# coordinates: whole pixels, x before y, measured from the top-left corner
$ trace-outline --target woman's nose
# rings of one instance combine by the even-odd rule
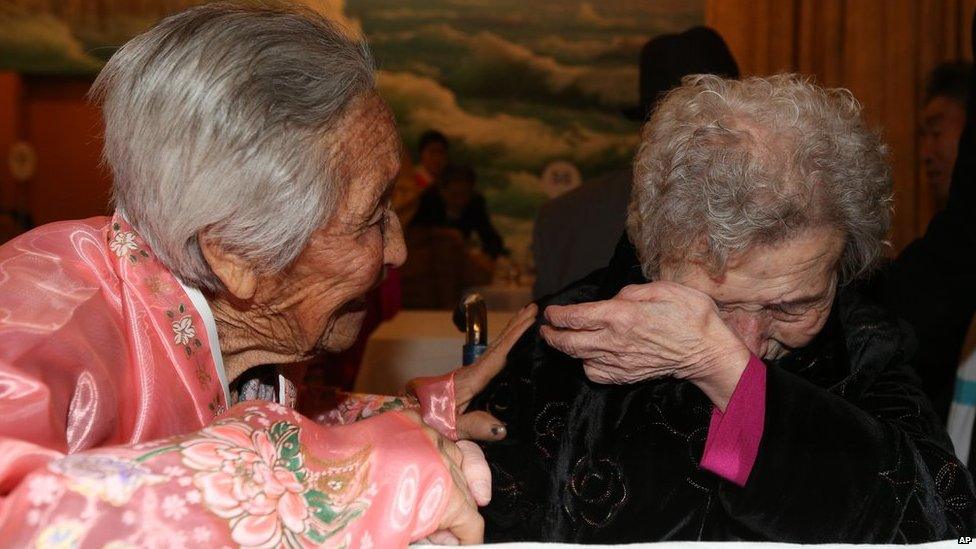
[[[769,323],[766,315],[764,311],[749,312],[741,311],[736,311],[727,317],[726,321],[733,331],[746,345],[750,352],[756,356],[762,356],[761,352],[763,344],[768,336],[768,329]]]
[[[402,229],[397,215],[391,211],[386,214],[389,216],[387,227],[384,236],[384,265],[392,267],[400,267],[405,261],[407,256],[407,252]]]

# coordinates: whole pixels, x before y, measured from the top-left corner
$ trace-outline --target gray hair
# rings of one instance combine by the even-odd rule
[[[847,282],[870,271],[882,259],[891,213],[891,184],[885,144],[862,122],[860,105],[846,89],[824,89],[794,74],[732,80],[710,75],[686,76],[681,86],[671,91],[660,103],[642,130],[642,141],[635,159],[633,192],[627,222],[628,233],[637,250],[646,277],[657,278],[662,261],[701,260],[713,275],[724,272],[728,260],[756,245],[777,243],[813,227],[833,227],[846,234],[846,245],[839,264],[841,282]]]
[[[93,85],[91,96],[103,106],[105,125],[104,158],[114,172],[114,205],[147,241],[162,262],[187,284],[217,292],[223,288],[200,251],[197,235],[204,230],[225,250],[239,255],[261,273],[280,272],[298,256],[315,230],[331,216],[346,184],[337,174],[333,154],[338,144],[333,132],[350,100],[374,89],[374,64],[365,44],[349,39],[338,26],[312,11],[293,7],[208,4],[171,16],[124,45],[108,62]]]

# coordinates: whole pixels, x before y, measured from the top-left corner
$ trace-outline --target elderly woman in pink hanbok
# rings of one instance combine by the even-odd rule
[[[349,400],[331,415],[331,424],[309,420],[293,411],[295,388],[275,370],[254,377],[255,366],[296,363],[320,351],[338,351],[353,343],[363,317],[363,296],[381,280],[383,270],[406,259],[401,229],[389,203],[402,152],[391,112],[374,91],[373,66],[367,50],[320,16],[299,11],[208,5],[175,15],[123,46],[100,73],[92,92],[105,111],[105,159],[114,176],[114,215],[46,225],[0,246],[0,538],[5,546],[307,546],[392,547],[423,538],[479,542],[484,527],[476,506],[491,497],[486,465],[476,446],[455,443],[422,424],[421,414],[433,425],[445,412],[421,397],[422,411],[409,398]],[[489,360],[497,362],[534,316],[527,310]],[[444,433],[456,437],[452,408]],[[427,383],[419,396],[445,390]]]

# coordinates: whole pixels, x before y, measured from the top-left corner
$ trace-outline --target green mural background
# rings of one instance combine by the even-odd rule
[[[341,22],[353,34],[366,35],[379,65],[378,89],[395,110],[405,143],[412,150],[420,133],[429,128],[441,129],[452,141],[452,159],[475,166],[495,221],[518,261],[526,261],[532,220],[540,204],[546,200],[539,178],[544,167],[553,160],[567,160],[579,167],[584,179],[628,164],[636,142],[638,124],[622,114],[637,103],[637,63],[640,47],[651,37],[702,23],[705,0],[607,0],[586,2],[557,0],[302,0],[307,5]],[[0,69],[34,73],[94,73],[121,43],[164,15],[202,2],[191,0],[0,0]]]

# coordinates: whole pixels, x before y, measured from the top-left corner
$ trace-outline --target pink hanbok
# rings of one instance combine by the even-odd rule
[[[403,404],[383,397],[350,401],[315,422],[280,404],[254,400],[228,407],[229,394],[209,307],[196,290],[183,287],[128,224],[118,216],[49,224],[0,246],[0,538],[3,546],[73,547],[306,546],[396,547],[433,533],[447,505],[452,480],[436,448],[419,428],[399,412],[378,414]]]

